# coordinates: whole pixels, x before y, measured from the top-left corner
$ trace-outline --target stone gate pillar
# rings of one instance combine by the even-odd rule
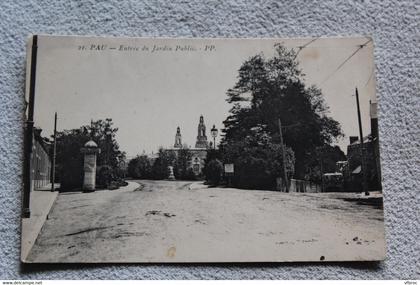
[[[95,191],[96,181],[96,164],[97,154],[101,152],[97,145],[93,140],[89,140],[84,146],[81,150],[81,151],[84,155],[84,171],[83,186],[83,190],[87,192],[91,192]]]

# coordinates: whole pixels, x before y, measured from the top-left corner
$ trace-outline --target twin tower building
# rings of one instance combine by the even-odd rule
[[[195,148],[188,148],[187,151],[191,154],[191,159],[188,164],[188,167],[192,169],[195,175],[200,176],[202,172],[209,147],[211,147],[207,139],[206,132],[206,127],[204,123],[204,119],[201,114],[198,126],[198,132],[197,139],[195,144]],[[182,139],[180,127],[177,127],[177,131],[175,137],[174,148],[166,150],[175,153],[175,155],[178,155],[179,150],[183,147],[182,143]]]
[[[200,118],[198,126],[198,133],[195,148],[202,149],[200,148],[206,149],[210,146],[209,145],[206,134],[206,127],[204,123],[204,119],[202,114]],[[175,148],[182,148],[182,139],[181,134],[180,127],[177,127],[177,131],[175,137],[174,149]]]

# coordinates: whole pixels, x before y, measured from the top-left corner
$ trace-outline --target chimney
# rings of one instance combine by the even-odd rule
[[[375,101],[374,103],[370,101],[370,109],[371,127],[371,134],[372,138],[378,138],[378,127],[377,108],[377,104]]]
[[[358,140],[358,136],[351,136],[349,137],[350,141],[350,144],[352,144]]]

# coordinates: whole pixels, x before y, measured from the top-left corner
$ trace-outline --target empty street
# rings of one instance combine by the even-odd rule
[[[198,262],[217,261],[221,262],[242,261],[307,261],[362,260],[378,259],[385,247],[382,209],[356,201],[362,194],[348,193],[284,193],[272,191],[248,190],[229,188],[208,188],[200,182],[138,180],[130,183],[131,187],[87,193],[60,193],[28,257],[27,262]]]

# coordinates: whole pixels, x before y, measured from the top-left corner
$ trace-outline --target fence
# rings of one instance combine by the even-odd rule
[[[295,179],[291,179],[290,183],[289,192],[294,192],[309,193],[313,193],[322,192],[322,189],[320,185],[313,183],[309,181],[299,180]]]
[[[31,179],[31,191],[36,190],[50,183],[51,161],[48,153],[48,149],[44,146],[39,135],[35,133],[35,137],[33,143],[33,148],[31,160],[31,171],[30,175]]]

